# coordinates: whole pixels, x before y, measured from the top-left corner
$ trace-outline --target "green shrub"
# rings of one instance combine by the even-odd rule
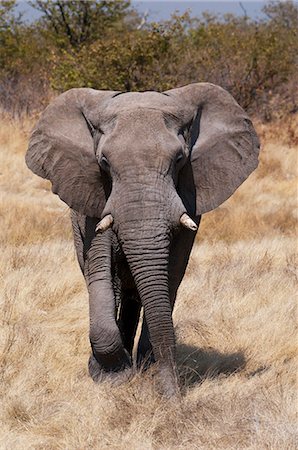
[[[15,0],[0,3],[0,103],[3,108],[29,113],[43,107],[52,91],[61,92],[72,87],[86,86],[101,89],[110,89],[126,91],[139,90],[162,90],[192,82],[207,81],[218,84],[229,90],[245,109],[268,120],[297,110],[296,86],[297,82],[298,28],[298,6],[292,2],[270,2],[263,7],[267,19],[252,20],[245,16],[241,18],[230,15],[221,17],[204,14],[201,19],[191,19],[187,13],[182,16],[174,15],[168,22],[141,24],[141,19],[127,1],[94,0],[77,2],[73,0],[36,0],[31,3],[42,12],[42,18],[30,25],[23,23],[22,19],[14,14]]]

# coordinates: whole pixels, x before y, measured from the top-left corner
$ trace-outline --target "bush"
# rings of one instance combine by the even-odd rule
[[[298,7],[292,2],[272,2],[265,5],[264,11],[268,17],[264,20],[252,20],[247,17],[238,18],[232,15],[221,17],[204,14],[202,19],[191,19],[188,14],[181,16],[173,16],[171,20],[160,23],[141,24],[141,19],[126,1],[83,1],[35,0],[32,4],[43,13],[42,18],[30,25],[24,24],[21,18],[14,15],[15,0],[1,2],[0,9],[0,62],[0,104],[7,110],[29,113],[43,107],[52,91],[60,92],[73,87],[89,86],[99,89],[112,89],[125,91],[138,90],[162,90],[192,82],[207,81],[218,84],[229,90],[244,108],[266,120],[297,111],[296,84],[297,80],[298,28]]]

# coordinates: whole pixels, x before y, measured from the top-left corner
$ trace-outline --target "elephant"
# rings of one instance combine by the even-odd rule
[[[94,380],[109,379],[116,380],[133,371],[135,367],[146,370],[153,362],[158,389],[165,397],[178,397],[180,392],[175,361],[175,338],[172,314],[178,288],[183,278],[200,221],[201,215],[216,208],[232,195],[258,165],[259,141],[255,130],[248,116],[232,96],[224,89],[214,84],[199,82],[161,92],[152,91],[138,92],[107,91],[88,88],[73,88],[57,96],[44,111],[32,132],[26,156],[26,164],[36,174],[51,181],[53,192],[69,206],[77,258],[87,286],[89,297],[91,355],[89,359],[89,373]],[[141,311],[143,315],[135,362],[133,360],[133,347]]]

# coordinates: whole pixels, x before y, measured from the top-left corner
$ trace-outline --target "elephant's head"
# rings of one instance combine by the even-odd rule
[[[42,115],[32,135],[26,157],[27,164],[33,172],[52,182],[54,192],[72,208],[85,215],[102,219],[97,229],[102,232],[111,225],[117,235],[127,259],[143,304],[156,359],[163,357],[174,344],[174,339],[169,300],[168,271],[169,250],[173,234],[183,225],[194,230],[196,217],[217,207],[229,197],[257,166],[259,145],[253,126],[245,113],[228,92],[217,86],[207,83],[199,83],[163,92],[125,93],[87,89],[73,89],[61,95],[52,102]]]

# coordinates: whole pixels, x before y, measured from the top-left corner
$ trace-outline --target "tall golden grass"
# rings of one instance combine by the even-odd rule
[[[298,116],[272,125],[256,124],[263,144],[260,166],[231,199],[215,211],[205,215],[185,278],[180,289],[174,315],[177,340],[178,366],[183,395],[181,404],[166,401],[155,391],[153,369],[135,376],[130,382],[116,387],[107,382],[97,385],[92,382],[87,373],[87,361],[89,353],[88,330],[88,301],[83,279],[80,273],[73,248],[68,209],[50,190],[49,184],[31,174],[23,162],[30,123],[24,125],[2,118],[0,131],[1,241],[0,265],[1,305],[1,408],[0,449],[167,449],[296,449],[297,441],[297,347],[297,326],[296,293],[297,285],[295,224],[297,217],[297,176]]]

